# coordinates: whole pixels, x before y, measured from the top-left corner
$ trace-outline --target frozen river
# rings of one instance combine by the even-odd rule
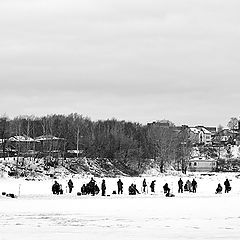
[[[240,182],[236,178],[231,182],[234,190],[228,194],[217,195],[210,191],[211,187],[215,185],[220,180],[213,176],[212,178],[197,179],[199,184],[205,184],[209,182],[208,187],[204,188],[199,187],[199,191],[195,194],[187,193],[180,194],[176,193],[176,197],[172,198],[167,198],[159,192],[155,195],[146,194],[148,195],[129,196],[125,194],[121,196],[113,195],[108,197],[94,196],[80,196],[65,194],[61,196],[54,196],[50,194],[37,195],[25,194],[16,199],[0,196],[0,240],[20,239],[29,240],[39,239],[50,240],[60,239],[64,240],[69,239],[73,240],[78,239],[115,239],[113,240],[122,239],[240,239]],[[25,183],[33,186],[41,183]],[[11,185],[11,181],[5,181],[5,184]],[[4,187],[4,182],[1,182],[0,187]],[[173,177],[173,181],[177,180]]]

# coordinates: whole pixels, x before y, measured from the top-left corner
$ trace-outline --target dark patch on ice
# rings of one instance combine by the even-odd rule
[[[179,219],[183,220],[190,220],[190,218],[189,218],[188,218],[183,217]]]
[[[116,227],[121,228],[126,228],[130,226],[131,225],[123,224],[117,224]]]
[[[201,229],[199,227],[195,226],[191,227],[195,229]]]

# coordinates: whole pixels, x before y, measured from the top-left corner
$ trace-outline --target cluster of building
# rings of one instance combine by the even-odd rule
[[[171,128],[179,134],[184,132],[186,136],[186,141],[183,143],[189,142],[192,148],[198,149],[202,148],[209,149],[219,149],[220,148],[231,149],[231,146],[240,146],[240,123],[238,128],[233,130],[227,129],[222,129],[218,131],[216,127],[202,126],[201,125],[195,126],[189,126],[185,125],[179,126],[174,126],[167,121],[165,122],[154,122],[149,124],[156,124],[163,128]],[[193,153],[188,160],[188,164],[187,169],[190,171],[215,171],[217,167],[218,163],[218,159],[210,157],[205,154],[200,154],[200,150],[196,155],[196,150],[194,155]]]
[[[186,132],[188,136],[188,140],[194,145],[212,145],[213,143],[214,136],[215,136],[217,132],[217,128],[215,127],[197,126],[192,127],[190,126],[185,125],[179,126],[173,126],[170,122],[166,121],[167,122],[155,122],[147,124],[149,125],[157,125],[162,128],[170,128],[177,132],[177,133]]]
[[[30,137],[25,135],[20,136],[16,135],[18,136],[13,136],[7,139],[0,139],[0,157],[6,156],[4,157],[21,156],[37,156],[35,155],[39,154],[42,156],[46,155],[59,156],[63,150],[64,148],[65,139],[56,137],[51,135],[45,135],[34,138],[34,139]]]
[[[240,122],[238,128],[233,130],[227,129],[223,129],[219,131],[216,127],[202,126],[203,125],[193,126],[184,125],[180,126],[174,126],[170,123],[168,121],[164,122],[156,122],[150,123],[147,125],[151,125],[155,124],[163,128],[170,128],[174,130],[178,133],[185,132],[187,132],[188,139],[194,147],[195,146],[202,146],[200,145],[207,146],[227,146],[228,144],[235,145],[240,145]]]

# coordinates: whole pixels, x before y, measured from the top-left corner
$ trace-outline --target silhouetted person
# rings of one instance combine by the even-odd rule
[[[58,182],[56,180],[52,186],[52,190],[53,194],[59,194],[60,188],[60,186]]]
[[[187,191],[192,192],[192,182],[191,184],[190,180],[187,180],[184,186],[184,191]]]
[[[224,183],[225,189],[225,193],[228,193],[231,189],[230,183],[228,179],[226,179]]]
[[[196,193],[197,183],[195,179],[193,179],[192,184],[192,189],[193,193]]]
[[[134,189],[133,184],[131,184],[128,189],[129,193],[129,195],[136,195],[136,191]]]
[[[153,180],[150,185],[151,191],[152,192],[154,193],[155,191],[155,184],[156,180]]]
[[[183,193],[183,182],[181,178],[180,178],[178,182],[178,193]]]
[[[99,193],[100,191],[100,190],[97,184],[95,184],[94,189],[94,195]]]
[[[123,192],[123,184],[120,178],[117,182],[118,190],[118,194],[122,194]]]
[[[86,195],[87,193],[86,189],[86,185],[84,183],[81,188],[81,193],[82,195]]]
[[[220,183],[218,185],[215,193],[217,194],[222,193],[222,187]]]
[[[129,189],[129,195],[136,195],[137,193],[140,194],[140,193],[137,189],[135,184],[132,184],[130,185],[128,191]]]
[[[102,196],[105,196],[106,194],[106,186],[104,178],[102,181],[101,188],[102,192]]]
[[[69,193],[71,193],[74,186],[72,181],[71,178],[68,182]]]
[[[165,183],[163,187],[164,193],[169,195],[170,191],[170,188],[168,187],[168,183]]]
[[[93,195],[95,195],[95,181],[92,177],[88,185],[90,193]]]
[[[143,182],[143,190],[144,194],[146,192],[147,182],[146,184],[146,179],[144,179]]]

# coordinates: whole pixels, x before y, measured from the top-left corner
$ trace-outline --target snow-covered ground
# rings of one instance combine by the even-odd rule
[[[218,173],[213,176],[203,175],[198,174],[182,177],[183,181],[195,178],[198,183],[197,194],[185,192],[181,194],[177,193],[177,183],[179,176],[146,177],[148,184],[156,178],[156,194],[152,195],[150,193],[131,196],[127,194],[128,187],[133,181],[140,191],[143,178],[121,178],[124,184],[124,194],[120,196],[111,194],[116,188],[118,178],[106,178],[107,194],[111,196],[103,197],[99,195],[95,196],[76,196],[82,184],[88,182],[91,178],[82,178],[72,177],[75,186],[72,194],[67,193],[57,196],[51,194],[51,186],[54,180],[28,181],[21,179],[0,179],[0,192],[13,193],[20,196],[14,199],[0,195],[0,240],[17,239],[31,240],[38,239],[64,239],[100,239],[206,239],[240,239],[240,180],[236,177],[238,173]],[[227,194],[215,195],[215,190],[219,181],[222,185],[227,176],[231,181],[232,191]],[[175,197],[169,199],[163,195],[162,187],[167,181]],[[59,179],[58,181],[65,188],[68,179]],[[99,187],[102,179],[96,179]]]

